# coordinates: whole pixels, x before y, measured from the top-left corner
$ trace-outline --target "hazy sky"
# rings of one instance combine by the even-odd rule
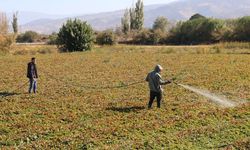
[[[40,12],[50,14],[69,14],[67,15],[74,14],[80,14],[93,13],[109,11],[117,10],[122,9],[129,7],[134,3],[132,2],[136,2],[138,0],[0,0],[0,11],[8,12],[21,11],[25,11]],[[176,0],[144,0],[144,5],[168,3],[174,1]]]

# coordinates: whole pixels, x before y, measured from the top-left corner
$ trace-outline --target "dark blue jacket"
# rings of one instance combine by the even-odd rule
[[[38,78],[37,70],[36,66],[37,65],[32,62],[30,62],[29,64],[28,62],[27,73],[27,78]],[[33,69],[32,71],[32,67],[33,65]]]

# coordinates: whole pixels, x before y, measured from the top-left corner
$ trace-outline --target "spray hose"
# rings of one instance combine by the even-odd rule
[[[55,80],[61,82],[65,83],[67,85],[71,85],[71,86],[83,88],[88,89],[99,90],[112,89],[116,89],[123,88],[140,84],[145,83],[145,80],[142,80],[135,82],[128,83],[120,82],[119,85],[112,85],[102,86],[96,87],[98,86],[92,86],[79,84],[74,82],[74,83],[68,81],[64,81],[55,77],[51,75],[47,72],[43,71],[43,73],[50,77],[50,78]],[[12,95],[15,95],[15,92],[19,90],[25,86],[30,82],[28,81],[26,82],[11,92],[2,93],[0,96],[2,98]],[[179,85],[176,81],[179,76],[180,76],[180,73],[174,77],[169,80],[169,82],[175,84],[175,85]]]

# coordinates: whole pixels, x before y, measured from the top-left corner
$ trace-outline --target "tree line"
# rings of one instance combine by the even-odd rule
[[[195,14],[191,16],[189,20],[185,21],[180,21],[176,23],[172,26],[166,17],[161,16],[156,19],[153,24],[152,28],[144,28],[141,22],[144,18],[143,9],[143,4],[142,0],[138,0],[136,4],[135,8],[126,9],[125,13],[121,20],[121,26],[123,34],[123,41],[119,42],[134,44],[144,44],[148,45],[165,44],[181,45],[202,44],[209,44],[219,42],[233,41],[250,42],[250,16],[246,16],[241,18],[233,19],[222,19],[208,18],[199,14]],[[138,24],[141,26],[137,28],[133,27],[133,24]],[[140,17],[135,20],[133,16],[137,16]]]

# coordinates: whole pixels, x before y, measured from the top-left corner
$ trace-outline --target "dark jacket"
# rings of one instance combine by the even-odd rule
[[[30,62],[29,64],[28,62],[27,73],[27,78],[38,78],[37,70],[36,66],[37,65],[32,62]]]

